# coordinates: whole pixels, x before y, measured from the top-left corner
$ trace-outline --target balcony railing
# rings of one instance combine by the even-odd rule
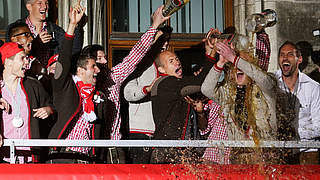
[[[79,147],[250,147],[283,148],[320,148],[320,141],[260,141],[259,145],[257,145],[252,141],[232,141],[210,140],[64,140],[42,139],[4,139],[4,146],[10,146],[10,163],[15,165],[15,147],[72,147],[70,146]]]

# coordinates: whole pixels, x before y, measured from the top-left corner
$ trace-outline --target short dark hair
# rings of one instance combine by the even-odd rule
[[[10,42],[11,41],[11,37],[19,30],[19,28],[23,27],[27,27],[29,29],[28,25],[25,22],[21,21],[17,21],[13,23],[8,26],[6,34],[6,42]]]
[[[96,60],[97,56],[97,52],[100,51],[104,51],[104,50],[103,46],[96,44],[92,44],[94,45],[89,45],[83,48],[82,52],[80,53],[82,54],[91,55],[89,56],[94,56]]]
[[[91,59],[96,60],[96,57],[89,54],[80,54],[77,61],[76,67],[80,67],[86,69],[86,65],[88,64],[88,60]]]
[[[293,46],[296,51],[296,56],[299,57],[301,56],[301,51],[299,47],[294,43],[290,41],[285,41],[280,47],[278,53],[278,57],[280,57],[280,52],[282,48],[286,45],[290,45]]]

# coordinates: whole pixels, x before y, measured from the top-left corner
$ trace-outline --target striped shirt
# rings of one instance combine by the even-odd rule
[[[135,70],[136,66],[141,60],[145,55],[150,48],[152,44],[156,30],[156,29],[151,27],[147,31],[135,45],[130,52],[129,55],[124,58],[123,61],[111,69],[111,76],[112,80],[116,83],[111,87],[109,89],[110,93],[108,99],[115,103],[116,111],[115,119],[114,119],[112,127],[111,138],[113,140],[119,140],[121,139],[120,128],[121,123],[120,108],[120,88],[125,79]]]

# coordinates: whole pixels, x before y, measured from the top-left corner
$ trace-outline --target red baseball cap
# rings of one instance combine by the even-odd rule
[[[18,53],[25,50],[24,49],[24,48],[18,44],[14,42],[7,42],[9,43],[5,43],[0,47],[0,51],[2,58],[2,64],[4,64],[4,61],[8,58],[13,56]]]
[[[56,54],[52,56],[48,61],[48,63],[46,67],[47,68],[54,63],[57,62],[59,55],[60,54]]]

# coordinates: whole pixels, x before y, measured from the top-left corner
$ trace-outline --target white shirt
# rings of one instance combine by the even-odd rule
[[[297,83],[295,87],[294,96],[295,94],[298,99],[299,110],[298,131],[301,140],[311,140],[316,137],[320,137],[320,85],[305,74],[301,72],[299,72]],[[282,78],[282,74],[281,70],[278,70],[275,75],[278,78],[279,86],[283,91],[289,92],[289,88],[285,84]]]

